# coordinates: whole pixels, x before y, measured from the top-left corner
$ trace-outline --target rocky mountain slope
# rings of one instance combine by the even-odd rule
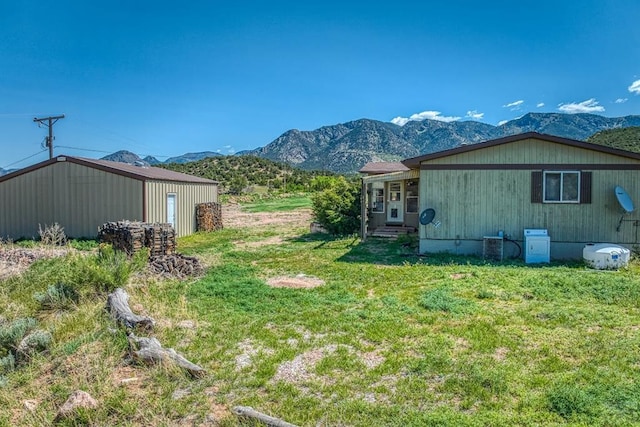
[[[631,116],[612,118],[589,114],[530,113],[499,126],[472,121],[444,122],[431,120],[413,121],[401,126],[390,123],[366,119],[330,126],[325,126],[313,131],[289,130],[266,146],[253,151],[252,154],[277,161],[281,161],[306,169],[326,169],[339,172],[354,172],[369,161],[395,160],[448,149],[464,144],[472,144],[514,134],[532,131],[580,140],[584,140],[598,131],[633,126],[640,126],[640,116]]]
[[[624,128],[610,129],[601,131],[587,138],[587,142],[604,145],[638,153],[640,153],[640,127],[638,126]]]

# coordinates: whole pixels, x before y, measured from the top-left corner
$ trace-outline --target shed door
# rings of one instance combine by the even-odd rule
[[[390,182],[388,189],[388,199],[387,218],[387,222],[395,222],[402,223],[404,219],[403,184],[401,180],[400,182]]]
[[[167,223],[171,224],[174,229],[175,229],[176,223],[176,194],[169,193],[168,195],[167,193]]]

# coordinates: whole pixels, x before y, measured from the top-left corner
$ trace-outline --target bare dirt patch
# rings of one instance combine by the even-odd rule
[[[314,277],[301,274],[293,277],[287,276],[280,276],[271,278],[266,281],[269,286],[277,288],[292,288],[296,289],[309,288],[313,288],[321,286],[325,284],[324,280]]]
[[[70,248],[44,247],[30,248],[21,248],[3,245],[0,245],[0,280],[16,275],[20,274],[28,269],[31,264],[41,259],[46,259],[64,256],[74,250]]]
[[[240,205],[235,203],[224,204],[222,208],[223,226],[230,228],[240,228],[268,226],[270,225],[279,226],[304,227],[309,227],[312,219],[312,213],[310,209],[297,209],[293,211],[279,212],[257,212],[255,213],[244,211]]]
[[[278,245],[283,242],[283,238],[280,236],[273,236],[266,239],[256,241],[252,241],[248,242],[241,240],[233,242],[237,247],[244,248],[257,248],[270,245]]]

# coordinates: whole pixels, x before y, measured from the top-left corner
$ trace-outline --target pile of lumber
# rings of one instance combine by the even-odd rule
[[[197,231],[203,231],[207,232],[220,230],[223,228],[222,217],[222,208],[221,204],[213,202],[203,203],[196,205]]]
[[[98,232],[98,240],[102,243],[109,243],[116,249],[121,250],[130,255],[145,247],[149,248],[151,256],[170,254],[174,253],[176,248],[176,238],[174,228],[169,224],[136,222],[130,221],[119,221],[117,222],[108,222],[99,227]]]
[[[171,277],[182,278],[202,274],[204,270],[202,266],[196,258],[185,256],[181,254],[174,254],[170,255],[150,256],[149,264],[149,268],[153,273]]]

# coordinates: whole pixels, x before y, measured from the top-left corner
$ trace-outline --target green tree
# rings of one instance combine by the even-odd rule
[[[312,209],[316,221],[332,234],[339,235],[346,235],[356,233],[360,226],[360,211],[361,207],[360,190],[360,186],[355,182],[349,182],[343,177],[338,177],[332,184],[323,190],[312,195]]]

